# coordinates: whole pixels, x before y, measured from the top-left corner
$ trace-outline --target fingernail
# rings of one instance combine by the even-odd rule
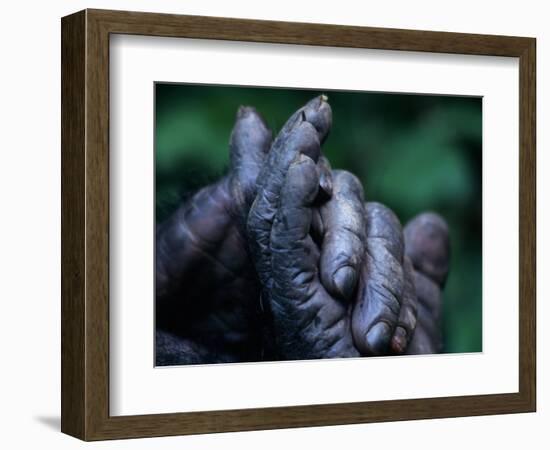
[[[294,130],[304,122],[306,121],[305,113],[302,111],[300,111],[294,115],[289,121],[288,125],[288,129],[289,131]]]
[[[333,276],[334,285],[336,289],[343,299],[349,300],[352,295],[354,291],[357,280],[357,275],[356,270],[349,266],[344,266],[336,271]]]
[[[323,142],[328,135],[332,121],[332,112],[329,104],[325,100],[324,96],[318,96],[309,102],[304,108],[305,115],[308,122],[312,124],[318,132],[320,141]]]
[[[313,110],[318,110],[322,107],[323,103],[327,102],[328,98],[326,95],[322,94],[310,100],[305,106],[306,109],[309,108]]]
[[[384,322],[378,322],[370,329],[366,336],[366,342],[367,346],[374,355],[379,355],[385,352],[388,346],[390,340],[391,334],[391,330],[388,324]]]
[[[391,343],[392,351],[397,354],[402,354],[406,350],[407,340],[407,334],[404,328],[399,326],[396,329]]]

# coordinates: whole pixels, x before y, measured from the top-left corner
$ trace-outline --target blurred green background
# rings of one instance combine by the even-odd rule
[[[276,133],[293,112],[313,97],[322,93],[328,95],[333,112],[333,128],[322,149],[334,168],[349,170],[361,179],[365,190],[365,199],[382,202],[392,208],[404,224],[417,213],[427,210],[436,211],[446,219],[450,227],[452,255],[450,274],[444,293],[444,324],[445,352],[476,352],[482,350],[482,197],[481,193],[482,129],[482,98],[447,96],[233,87],[157,83],[155,87],[156,103],[155,145],[156,173],[156,219],[160,222],[190,193],[222,176],[228,165],[228,141],[237,109],[241,105],[253,105]]]

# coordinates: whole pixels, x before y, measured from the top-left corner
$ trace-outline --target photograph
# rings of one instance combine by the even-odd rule
[[[494,15],[494,8],[437,15],[437,8],[385,8],[383,17],[370,7],[364,21],[354,9],[337,7],[331,15],[296,2],[274,14],[235,5],[217,10],[130,11],[123,9],[48,10],[40,20],[58,24],[54,53],[26,51],[20,54],[43,55],[58,69],[44,71],[60,91],[60,99],[36,76],[37,58],[19,58],[30,75],[24,84],[55,103],[61,115],[39,112],[38,133],[19,132],[9,153],[30,161],[27,152],[19,151],[21,137],[53,137],[46,148],[60,147],[60,162],[38,145],[37,157],[60,163],[60,168],[37,164],[37,174],[58,177],[60,219],[59,309],[46,305],[58,333],[38,333],[56,340],[55,353],[35,352],[38,357],[56,362],[57,391],[37,383],[54,408],[33,409],[25,401],[40,395],[16,395],[16,404],[42,415],[36,421],[57,420],[60,432],[84,441],[117,440],[158,437],[172,448],[186,435],[245,436],[264,446],[266,433],[309,444],[322,432],[328,447],[366,439],[339,437],[338,430],[368,429],[368,444],[387,445],[389,433],[398,446],[426,445],[426,423],[442,422],[441,436],[463,436],[448,442],[460,448],[473,444],[493,445],[495,436],[507,444],[535,435],[541,423],[537,371],[545,362],[537,356],[537,273],[538,185],[537,150],[537,73],[542,65],[537,51],[548,28],[528,7]],[[18,208],[28,204],[28,220],[10,221],[29,230],[23,239],[12,239],[25,269],[29,258],[19,245],[35,237],[45,183],[28,198],[13,197]],[[14,117],[27,117],[28,104],[21,101],[21,88],[15,91]],[[35,375],[36,357],[29,360],[13,366]],[[16,287],[23,294],[30,278],[28,269]],[[29,435],[26,421],[13,436]],[[13,179],[10,192],[29,184]],[[41,47],[47,32],[29,43]],[[14,175],[23,165],[6,164]],[[267,439],[279,449],[282,441]]]
[[[482,97],[439,95],[428,93],[400,93],[171,83],[158,81],[154,84],[155,244],[154,367],[227,363],[252,363],[362,357],[474,353],[483,352],[482,270]]]

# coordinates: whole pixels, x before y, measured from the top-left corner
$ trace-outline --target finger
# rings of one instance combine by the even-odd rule
[[[250,238],[250,248],[255,261],[257,271],[263,283],[269,283],[271,266],[270,253],[269,249],[271,229],[279,203],[279,195],[290,165],[300,153],[312,155],[317,159],[320,151],[320,146],[318,134],[314,127],[300,116],[294,121],[292,129],[287,132],[284,142],[278,137],[273,145],[260,176],[259,189],[248,216],[247,227]]]
[[[250,245],[260,279],[265,283],[270,283],[269,273],[271,264],[269,253],[269,240],[272,224],[277,207],[278,198],[283,181],[290,164],[300,152],[308,156],[317,162],[320,154],[320,143],[328,134],[332,120],[332,113],[325,96],[320,96],[313,99],[293,114],[285,124],[275,139],[258,179],[258,193],[249,214],[247,226],[251,239]]]
[[[230,166],[232,171],[235,175],[235,181],[239,184],[241,189],[236,189],[234,193],[241,194],[246,198],[241,199],[249,204],[253,199],[255,192],[255,187],[257,178],[260,172],[272,141],[272,134],[260,114],[252,107],[241,106],[238,111],[235,124],[230,139]]]
[[[274,153],[279,154],[286,145],[291,135],[295,133],[296,128],[302,123],[306,122],[310,124],[316,132],[319,145],[310,148],[306,146],[300,150],[316,162],[319,160],[319,152],[320,144],[327,138],[332,122],[332,112],[330,106],[326,101],[326,96],[320,96],[311,100],[305,105],[296,111],[287,121],[276,137],[272,145],[270,155]],[[269,166],[270,159],[262,171],[262,175],[268,174],[271,170]],[[277,157],[273,155],[273,158]]]
[[[400,312],[397,325],[391,341],[391,349],[394,354],[403,354],[407,348],[413,336],[417,322],[417,301],[416,290],[414,282],[414,270],[408,257],[405,256],[403,266],[405,283]]]
[[[428,212],[420,214],[407,223],[404,229],[405,249],[407,255],[411,260],[415,269],[430,278],[440,286],[444,286],[449,271],[450,251],[449,229],[444,219],[437,214]]]
[[[441,315],[442,311],[441,290],[439,286],[431,279],[419,272],[414,272],[414,279],[418,301],[417,323],[416,328],[406,352],[408,354],[432,354],[442,352],[443,340],[441,329]]]
[[[311,100],[293,114],[288,120],[279,133],[280,136],[284,137],[286,133],[290,132],[293,126],[293,123],[300,118],[312,124],[317,131],[321,145],[326,139],[332,125],[332,111],[325,95],[320,95]]]
[[[281,130],[277,135],[271,147],[267,161],[260,174],[260,183],[265,184],[280,161],[281,156],[288,155],[291,162],[295,156],[288,148],[289,141],[295,142],[299,137],[297,131],[300,127],[311,128],[304,137],[299,150],[317,162],[320,156],[320,145],[328,134],[332,121],[332,114],[331,109],[324,96],[320,96],[311,100],[304,106],[296,111],[287,121]],[[328,161],[322,161],[323,167],[321,171],[326,173]],[[330,174],[324,178],[329,180]],[[316,134],[316,139],[313,138],[312,134]],[[323,183],[328,186],[329,181]],[[315,133],[310,133],[312,129]],[[308,126],[304,126],[307,122]]]
[[[307,121],[313,125],[318,134],[320,143],[323,144],[328,136],[332,123],[332,111],[325,95],[321,95],[312,99],[302,108],[294,114],[302,113]],[[320,156],[318,162],[318,167],[320,175],[320,187],[319,194],[324,199],[329,198],[332,194],[332,173],[329,161],[326,157]]]
[[[290,167],[280,194],[280,205],[272,228],[271,242],[273,280],[270,301],[270,309],[276,334],[277,346],[286,359],[320,358],[342,356],[360,356],[352,343],[350,331],[348,308],[340,302],[334,300],[321,286],[317,274],[319,252],[309,233],[311,226],[313,208],[319,187],[318,171],[313,161],[301,153]]]
[[[392,211],[378,203],[366,203],[367,232],[366,247],[366,258],[362,270],[358,302],[354,307],[352,315],[352,331],[355,344],[363,355],[379,355],[388,353],[391,338],[394,332],[399,317],[404,288],[404,275],[402,267],[403,257],[403,240],[401,227],[399,221]]]
[[[272,267],[274,280],[273,289],[274,298],[281,297],[287,299],[304,300],[312,296],[311,288],[312,282],[315,278],[318,254],[315,250],[315,245],[309,234],[312,217],[312,205],[316,197],[319,185],[318,173],[314,162],[307,156],[300,154],[290,167],[280,194],[279,208],[274,221],[271,236]]]
[[[341,299],[350,300],[355,291],[364,257],[366,240],[366,220],[362,185],[356,177],[347,171],[334,171],[333,178],[333,197],[320,207],[320,215],[324,230],[320,264],[320,274],[324,287],[333,295]]]
[[[319,134],[319,139],[322,145],[327,138],[332,125],[332,111],[328,101],[328,97],[324,95],[321,95],[309,101],[304,108],[304,112],[307,121],[313,125]]]

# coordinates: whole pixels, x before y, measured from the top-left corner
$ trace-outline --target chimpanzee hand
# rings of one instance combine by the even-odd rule
[[[186,202],[164,223],[157,228],[156,269],[157,324],[157,341],[162,345],[157,345],[157,364],[170,364],[200,361],[213,362],[234,358],[238,360],[259,360],[262,349],[262,320],[259,302],[259,287],[253,266],[248,255],[244,225],[250,204],[256,194],[256,178],[264,165],[267,154],[280,154],[282,147],[288,146],[288,137],[296,122],[307,121],[320,143],[326,138],[332,121],[331,109],[323,96],[314,99],[293,114],[274,141],[263,120],[253,108],[240,108],[230,142],[230,172],[222,180],[201,190]],[[346,256],[339,255],[338,260],[324,257],[324,280],[329,291],[340,297],[349,296],[357,279],[336,271],[346,262]],[[330,198],[332,191],[332,175],[328,162],[322,156],[317,158],[318,183],[321,199]],[[323,226],[318,216],[312,232],[320,238],[325,234],[333,233],[344,237],[350,233],[337,222]],[[337,253],[331,249],[335,244],[329,242],[324,247],[328,255]],[[350,265],[357,265],[356,258],[351,252]],[[225,355],[220,355],[220,349],[224,349]]]
[[[405,284],[402,267],[403,257],[403,242],[399,223],[389,211],[381,207],[371,208],[372,218],[365,212],[361,185],[354,176],[346,172],[336,172],[333,181],[333,197],[327,202],[317,206],[319,179],[319,172],[315,164],[320,154],[320,142],[313,126],[305,120],[296,120],[289,131],[286,144],[271,153],[259,180],[258,193],[250,211],[247,224],[250,248],[262,286],[263,303],[271,322],[273,349],[272,359],[297,359],[357,356],[364,354],[377,354],[385,343],[386,347],[399,319]],[[363,257],[366,248],[374,251],[368,270],[364,270]],[[388,293],[394,295],[393,316],[386,315]],[[316,241],[312,232],[316,222],[315,216],[320,224],[322,239]],[[360,275],[362,287],[359,291],[357,302],[350,302]],[[338,280],[341,287],[333,294],[327,290],[331,280]],[[388,323],[392,333],[381,334],[378,325]],[[408,328],[414,328],[414,324],[407,315],[401,322]]]
[[[318,182],[318,174],[313,160],[301,152],[289,153],[281,156],[271,167],[271,176],[266,178],[250,211],[248,225],[251,247],[263,286],[262,295],[271,317],[272,334],[275,348],[273,359],[307,359],[386,354],[392,352],[401,353],[405,350],[416,325],[416,300],[412,278],[412,267],[403,254],[403,240],[399,223],[391,211],[379,204],[364,204],[361,186],[356,178],[347,172],[335,171],[333,179],[334,187],[332,199],[320,207],[321,222],[328,227],[337,222],[348,232],[345,236],[327,232],[320,248],[311,236]],[[343,273],[347,283],[344,296],[331,295],[320,280],[327,276],[324,261],[326,257],[341,262],[337,273]],[[315,136],[310,132],[310,142],[298,141],[297,147],[307,145],[310,149],[309,153],[315,160]],[[307,129],[307,124],[299,124],[298,129]],[[332,248],[328,253],[325,245],[330,243]],[[359,278],[359,289],[355,292],[355,284]]]
[[[186,201],[156,230],[156,360],[158,365],[219,362],[230,360],[257,360],[261,354],[261,329],[256,298],[259,291],[255,274],[248,258],[246,243],[240,230],[240,215],[244,214],[246,199],[252,188],[260,166],[271,144],[271,133],[253,108],[240,108],[230,140],[230,154],[231,168],[228,174],[217,182],[202,189]]]
[[[439,291],[412,269],[407,257],[403,257],[403,243],[399,223],[390,211],[378,204],[363,204],[361,186],[354,176],[345,172],[334,171],[334,189],[329,163],[319,153],[320,144],[327,135],[331,122],[330,108],[323,97],[318,97],[296,112],[288,121],[273,143],[265,123],[253,108],[240,108],[231,138],[230,151],[231,168],[228,175],[214,185],[204,188],[180,207],[172,217],[157,229],[157,364],[171,364],[248,361],[277,357],[270,348],[264,349],[276,336],[262,336],[264,315],[259,308],[259,288],[248,253],[244,224],[250,204],[256,193],[258,173],[262,196],[277,205],[276,193],[269,189],[281,182],[281,176],[298,153],[308,154],[316,160],[317,192],[309,232],[318,247],[320,279],[328,297],[338,302],[336,306],[348,312],[355,348],[347,344],[324,356],[373,355],[391,353],[416,353],[437,351],[441,345],[438,320],[440,304]],[[274,208],[267,208],[265,228],[260,221],[255,231],[258,240],[252,242],[255,256],[271,253],[271,225],[275,216]],[[261,279],[272,277],[269,258],[256,258]],[[423,246],[418,245],[410,254],[421,274],[427,260],[422,256]],[[416,307],[415,282],[421,286],[419,331],[415,332]],[[296,346],[297,357],[320,357],[313,354],[308,356]],[[432,266],[448,268],[439,259]],[[274,176],[279,182],[266,182]],[[266,301],[268,315],[272,306]],[[355,290],[359,278],[360,289]]]
[[[406,253],[400,222],[389,209],[378,203],[363,204],[362,186],[354,176],[345,171],[333,171],[333,197],[320,206],[316,205],[318,177],[314,162],[319,152],[319,144],[307,123],[296,123],[294,131],[297,137],[289,137],[289,145],[278,155],[272,154],[266,166],[266,176],[260,183],[258,195],[249,213],[248,228],[251,248],[263,287],[263,297],[267,310],[271,315],[272,338],[274,345],[272,359],[297,359],[428,352],[430,348],[437,352],[441,339],[438,335],[437,312],[440,307],[440,289],[425,292],[422,272],[416,272]],[[448,253],[442,253],[437,249],[449,241],[446,232],[438,235],[438,242],[425,238],[434,234],[425,221],[417,225],[412,221],[408,253],[416,264],[417,270],[436,274],[441,280],[448,270]],[[344,295],[331,294],[325,289],[335,277],[334,267],[339,278],[343,273]],[[326,232],[320,242],[313,238],[311,232],[317,218],[320,224],[330,230],[346,230],[345,236],[333,231]],[[421,317],[417,333],[417,300],[415,283],[418,278],[422,284],[420,289]],[[326,259],[333,262],[327,271]],[[355,283],[359,277],[359,288],[355,292]]]

